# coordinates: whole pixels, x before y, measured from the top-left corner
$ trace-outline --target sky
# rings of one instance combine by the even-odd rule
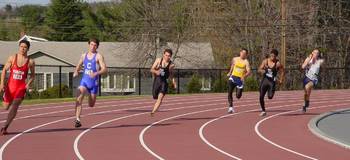
[[[51,0],[0,0],[0,7],[2,7],[8,4],[12,5],[13,6],[19,6],[28,4],[45,5],[49,4]],[[85,0],[83,1],[90,2],[98,2],[109,1],[113,1],[111,0]]]

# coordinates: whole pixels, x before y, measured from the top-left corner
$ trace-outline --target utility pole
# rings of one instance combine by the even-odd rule
[[[282,63],[285,67],[286,65],[286,0],[281,0],[281,19],[282,17],[281,22],[282,22],[281,41],[281,54],[282,52],[281,57]]]

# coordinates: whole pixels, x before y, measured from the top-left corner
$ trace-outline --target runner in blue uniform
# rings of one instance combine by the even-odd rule
[[[76,103],[75,108],[75,112],[76,116],[75,125],[76,128],[81,126],[80,116],[81,114],[83,98],[85,93],[89,94],[89,106],[92,107],[95,105],[96,100],[96,96],[98,92],[99,88],[98,79],[99,81],[99,75],[103,74],[107,72],[106,64],[105,63],[104,58],[101,54],[97,52],[97,49],[99,45],[99,40],[94,38],[93,38],[88,41],[89,47],[89,51],[86,53],[82,54],[74,72],[73,77],[74,77],[78,76],[79,72],[82,68],[82,64],[83,66],[83,76],[80,83],[80,86],[78,87]]]

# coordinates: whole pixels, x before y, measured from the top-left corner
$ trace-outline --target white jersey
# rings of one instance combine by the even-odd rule
[[[318,80],[318,76],[321,64],[323,60],[319,59],[318,61],[317,59],[315,63],[313,63],[310,61],[306,70],[306,77],[307,77],[311,80]]]

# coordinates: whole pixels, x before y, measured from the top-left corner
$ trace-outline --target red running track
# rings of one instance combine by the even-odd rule
[[[84,107],[82,121],[83,126],[78,129],[73,128],[74,116],[74,103],[58,103],[46,105],[39,105],[21,108],[14,123],[9,129],[10,134],[0,137],[0,159],[51,159],[97,159],[177,159],[181,160],[186,159],[347,159],[350,155],[350,151],[320,139],[309,131],[307,125],[310,119],[317,115],[330,111],[350,107],[350,90],[319,90],[313,92],[311,98],[311,107],[305,115],[300,113],[303,95],[302,91],[296,91],[276,92],[274,99],[266,101],[268,115],[264,117],[259,116],[258,92],[244,93],[240,100],[233,100],[236,108],[236,113],[227,115],[227,94],[200,94],[184,96],[167,96],[159,112],[153,117],[149,117],[149,112],[152,108],[154,102],[150,97],[144,98],[116,100],[99,100],[94,108]],[[6,116],[6,111],[0,111],[1,124]]]

